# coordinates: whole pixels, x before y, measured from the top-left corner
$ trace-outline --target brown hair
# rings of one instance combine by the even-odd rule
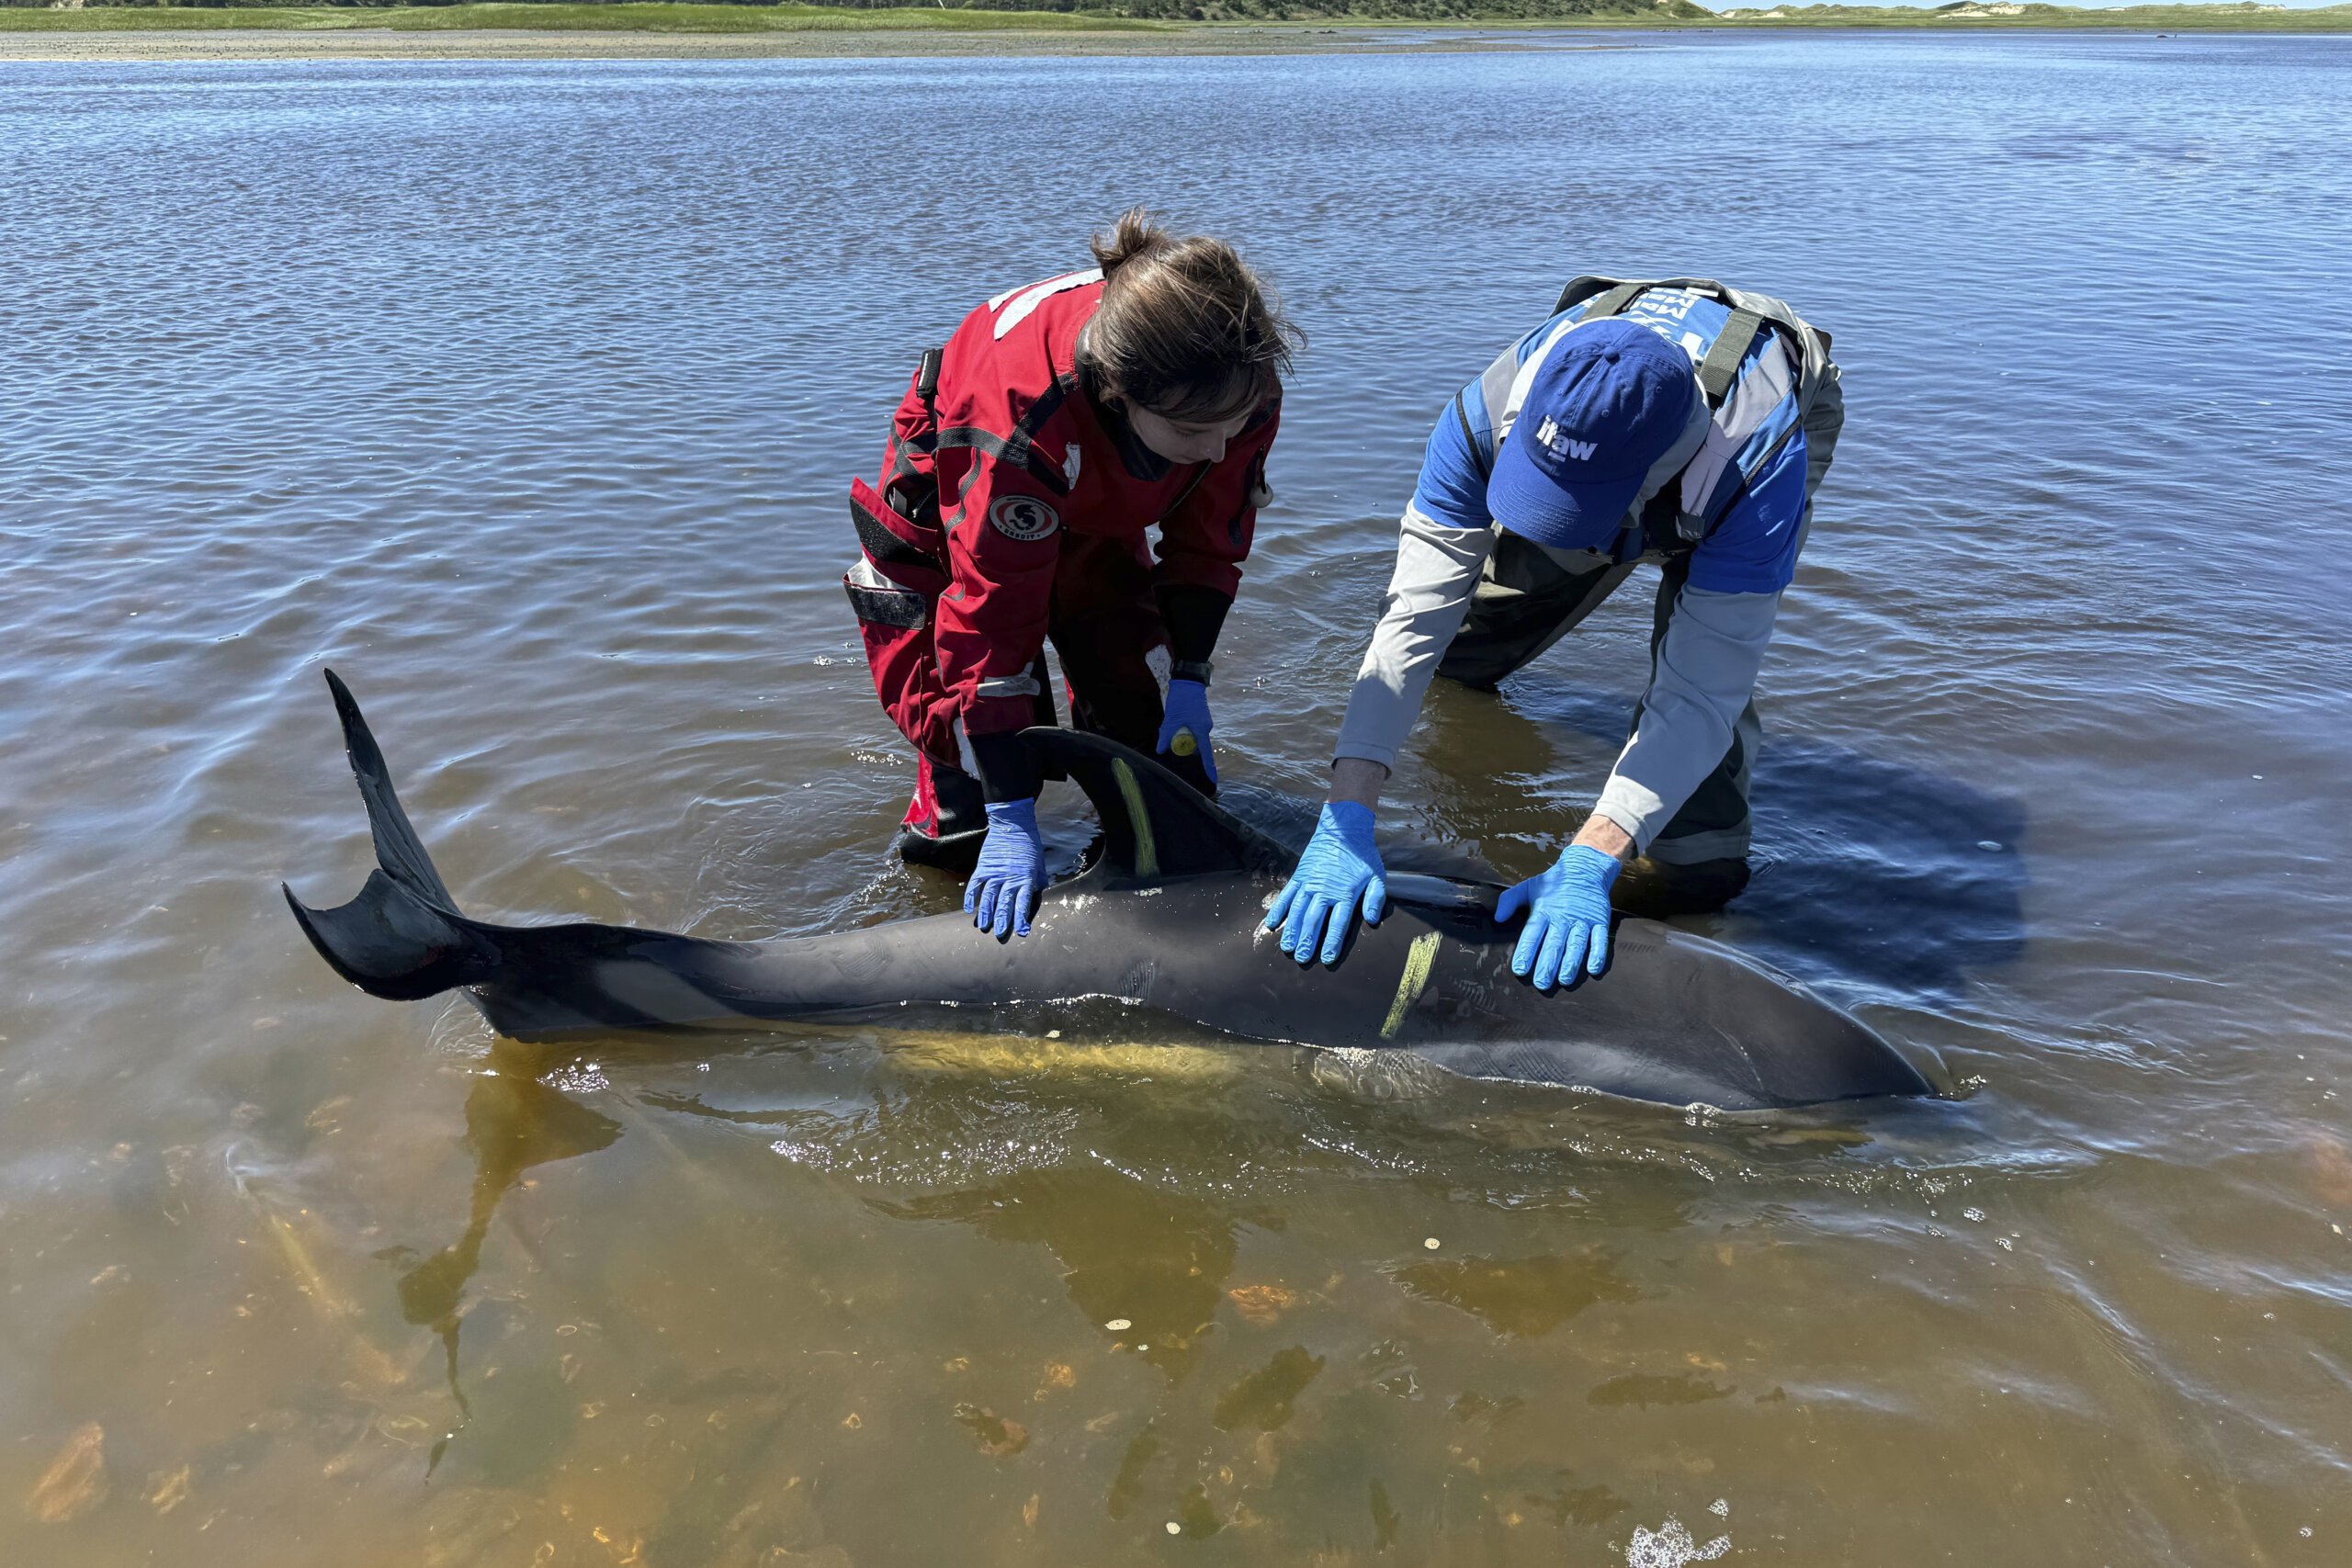
[[[1106,278],[1100,304],[1086,327],[1080,352],[1084,365],[1102,384],[1102,389],[1170,419],[1218,422],[1254,408],[1275,391],[1304,339],[1230,244],[1205,236],[1175,237],[1135,208],[1121,216],[1109,236],[1096,235],[1091,248]]]

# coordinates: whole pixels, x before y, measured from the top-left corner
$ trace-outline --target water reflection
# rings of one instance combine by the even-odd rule
[[[466,1140],[475,1157],[476,1170],[466,1229],[457,1242],[401,1269],[397,1290],[406,1322],[431,1329],[443,1342],[447,1380],[460,1417],[455,1427],[432,1446],[427,1472],[438,1467],[452,1440],[478,1419],[459,1377],[458,1341],[465,1288],[479,1269],[481,1248],[498,1205],[526,1169],[604,1149],[619,1138],[621,1125],[518,1070],[513,1060],[477,1077],[465,1103]],[[517,1413],[538,1411],[568,1412],[570,1404],[554,1368],[517,1368],[503,1379],[497,1409],[483,1418],[482,1458],[498,1472],[535,1470],[530,1454],[551,1458],[564,1441],[560,1426]],[[400,1263],[414,1255],[407,1248],[394,1248],[378,1256]],[[523,1048],[502,1043],[501,1053],[519,1058]]]
[[[1242,1427],[1271,1432],[1287,1425],[1295,1413],[1296,1402],[1326,1365],[1325,1358],[1313,1355],[1303,1347],[1294,1346],[1277,1352],[1266,1364],[1240,1379],[1218,1396],[1210,1417],[1218,1428],[1229,1431]]]
[[[1622,1277],[1610,1252],[1591,1246],[1568,1254],[1507,1258],[1473,1258],[1418,1264],[1396,1271],[1397,1280],[1411,1295],[1469,1312],[1500,1334],[1514,1337],[1540,1337],[1600,1302],[1632,1303],[1641,1300],[1643,1292]]]
[[[435,1516],[454,1543],[517,1527],[499,1500],[543,1491],[650,1563],[734,1561],[760,1537],[856,1555],[887,1475],[980,1463],[1019,1533],[971,1561],[1016,1561],[1032,1533],[1119,1528],[1283,1550],[1338,1534],[1358,1551],[1403,1544],[1433,1519],[1511,1517],[1580,1534],[1624,1528],[1618,1472],[1558,1446],[1576,1412],[1741,1406],[1718,1363],[1611,1351],[1626,1310],[1656,1312],[1670,1286],[1655,1268],[1728,1173],[1820,1171],[1825,1147],[1788,1131],[1700,1131],[1671,1116],[1578,1103],[1566,1122],[1522,1096],[1479,1088],[1400,1104],[1333,1094],[1278,1051],[1024,1043],[942,1033],[806,1056],[763,1036],[697,1042],[696,1064],[601,1043],[603,1068],[628,1060],[627,1088],[503,1043],[465,1095],[465,1138],[475,1166],[462,1235],[430,1257],[399,1254],[402,1314],[438,1336],[451,1393],[470,1402],[435,1483],[479,1502]],[[612,1147],[624,1131],[639,1156],[669,1155],[705,1213],[756,1213],[777,1157],[897,1234],[820,1272],[736,1268],[685,1243],[658,1258],[597,1247],[596,1279],[556,1315],[576,1253],[516,1234],[536,1284],[478,1284],[490,1223],[536,1167]],[[1045,1371],[1032,1398],[995,1358],[869,1361],[865,1354],[916,1299],[888,1289],[942,1219],[1012,1247],[989,1271],[1049,1307],[1012,1359]],[[782,1331],[751,1358],[712,1367],[701,1359],[755,1276]],[[921,1449],[892,1470],[854,1456],[869,1438]],[[1411,1249],[1362,1270],[1315,1265],[1332,1246],[1362,1256]],[[684,1265],[696,1272],[673,1299],[638,1276]],[[835,1307],[875,1294],[846,1338]],[[631,1308],[649,1289],[663,1302],[657,1315]],[[1421,1255],[1421,1237],[1443,1234],[1446,1253]]]
[[[1604,1381],[1588,1393],[1587,1403],[1602,1407],[1642,1407],[1696,1404],[1732,1397],[1735,1388],[1721,1386],[1694,1373],[1662,1374],[1628,1373]]]
[[[2022,896],[2029,878],[2019,845],[2028,822],[2023,804],[1945,777],[1818,740],[1776,737],[1768,718],[1766,738],[1755,768],[1755,878],[1730,908],[1738,939],[1769,942],[1777,961],[1814,976],[1949,997],[1973,974],[2015,961],[2024,946]],[[1444,686],[1426,709],[1418,753],[1429,772],[1432,818],[1463,833],[1491,837],[1501,855],[1506,840],[1549,844],[1557,833],[1554,784],[1565,773],[1598,783],[1627,732],[1632,700],[1569,688],[1542,675],[1514,679],[1499,694]],[[1525,784],[1517,799],[1497,781]]]
[[[997,1241],[1044,1244],[1061,1265],[1069,1299],[1101,1332],[1160,1370],[1172,1384],[1181,1382],[1195,1365],[1199,1338],[1214,1321],[1234,1265],[1239,1217],[1224,1208],[1184,1194],[1159,1191],[1118,1170],[1079,1167],[1022,1170],[985,1186],[874,1205],[893,1217],[916,1221],[956,1220]]]

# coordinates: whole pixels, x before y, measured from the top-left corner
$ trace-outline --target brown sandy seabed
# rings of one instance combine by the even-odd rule
[[[0,62],[53,62],[301,60],[571,60],[1340,54],[1506,51],[1527,47],[1506,34],[1419,32],[1386,39],[1361,29],[1222,28],[1141,32],[988,31],[976,33],[866,30],[816,30],[762,35],[510,30],[177,31],[0,35]],[[1635,47],[1617,40],[1566,46],[1547,39],[1546,49]]]

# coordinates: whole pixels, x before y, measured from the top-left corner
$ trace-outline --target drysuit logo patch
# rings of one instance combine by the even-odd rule
[[[1060,519],[1053,507],[1038,498],[1013,494],[998,497],[990,505],[987,514],[990,525],[1008,537],[1022,542],[1035,542],[1049,536],[1060,527]]]

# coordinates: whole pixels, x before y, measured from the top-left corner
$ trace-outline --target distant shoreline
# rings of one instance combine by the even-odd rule
[[[1626,33],[1865,30],[1951,32],[1982,36],[2019,32],[2320,33],[2352,31],[2352,5],[2298,12],[2216,6],[2155,6],[2100,10],[2030,6],[2015,12],[1995,0],[1960,15],[1826,6],[1697,20],[1618,17],[1425,20],[1351,18],[1254,22],[1163,23],[1066,13],[905,9],[889,11],[683,5],[470,5],[405,9],[0,8],[0,62],[99,62],[119,61],[737,59],[791,58],[1297,55],[1510,51],[1537,47],[1531,34],[1594,33],[1590,45],[1541,44],[1547,51],[1639,47]]]
[[[409,61],[919,58],[1076,56],[1214,56],[1462,52],[1516,48],[1512,43],[1469,39],[1368,42],[1298,36],[1293,29],[1172,28],[1159,32],[1001,29],[972,31],[867,29],[752,33],[481,29],[405,32],[375,28],[321,31],[219,30],[0,33],[0,64],[27,62],[381,60]],[[1586,49],[1623,49],[1632,42],[1596,40]]]

